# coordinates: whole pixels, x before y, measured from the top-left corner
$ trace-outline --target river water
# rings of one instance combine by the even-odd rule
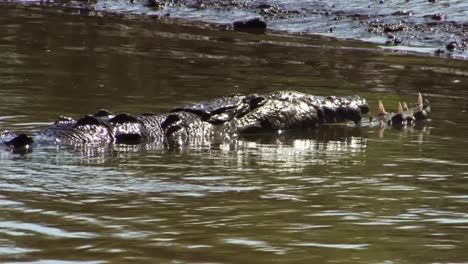
[[[261,35],[213,30],[145,20],[81,16],[39,8],[25,8],[3,5],[0,10],[0,130],[31,132],[45,127],[59,115],[79,117],[100,108],[136,114],[146,112],[162,113],[180,105],[212,99],[230,93],[262,93],[279,90],[295,90],[318,95],[341,95],[358,94],[368,99],[375,113],[377,100],[383,100],[388,109],[394,109],[398,101],[415,102],[417,92],[421,92],[430,100],[433,110],[432,122],[426,128],[401,131],[389,129],[332,127],[308,134],[254,135],[229,144],[170,148],[152,145],[93,148],[40,147],[25,156],[0,151],[0,262],[5,263],[323,263],[468,263],[468,148],[466,112],[468,108],[468,64],[464,61],[384,52],[372,44],[338,41],[324,37],[296,37],[270,34]]]

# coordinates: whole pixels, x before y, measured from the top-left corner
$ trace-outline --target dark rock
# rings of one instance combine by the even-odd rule
[[[391,39],[385,42],[387,43],[384,44],[389,45],[393,45],[397,46],[402,44],[403,41],[401,39],[395,38],[393,38]]]
[[[203,1],[199,0],[194,0],[196,1],[188,1],[186,4],[187,7],[197,9],[202,9],[206,8],[205,3],[204,5]]]
[[[385,33],[396,32],[404,31],[408,30],[408,27],[404,24],[400,22],[401,23],[389,24],[385,24],[383,28],[383,30]]]
[[[265,9],[273,7],[269,4],[265,3],[260,3],[255,6],[255,7],[259,9]]]
[[[396,45],[401,45],[403,41],[401,39],[397,38],[396,38],[393,40],[393,44]]]
[[[392,15],[397,16],[412,16],[413,14],[413,12],[409,10],[404,10],[400,11],[397,11],[393,13],[392,14]]]
[[[457,42],[453,41],[446,45],[446,49],[449,51],[454,51],[460,48],[460,44]]]
[[[445,54],[445,51],[442,49],[437,49],[434,53],[434,54],[439,56]]]
[[[262,17],[245,17],[247,18],[242,18],[234,21],[232,25],[234,30],[243,31],[251,31],[260,32],[262,33],[266,31],[267,25],[265,21]]]
[[[446,19],[446,15],[445,15],[441,13],[434,13],[436,14],[425,15],[424,18],[429,18],[431,19],[440,21]]]
[[[145,2],[143,4],[144,6],[156,9],[160,9],[165,7],[166,5],[165,1],[163,0],[145,0]]]

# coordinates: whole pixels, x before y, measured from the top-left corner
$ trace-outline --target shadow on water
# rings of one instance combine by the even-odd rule
[[[150,145],[78,149],[44,147],[26,156],[0,152],[0,260],[7,263],[59,261],[76,263],[137,262],[231,263],[244,262],[269,263],[273,260],[284,262],[399,263],[462,263],[468,260],[466,251],[468,162],[466,152],[468,66],[462,61],[379,52],[367,44],[340,42],[322,37],[291,37],[219,31],[152,22],[76,16],[8,6],[0,10],[0,129],[29,132],[43,128],[60,115],[80,116],[104,107],[115,112],[166,112],[176,106],[207,100],[230,93],[260,93],[289,89],[320,95],[339,95],[358,94],[368,99],[375,113],[377,100],[383,100],[389,110],[402,101],[414,102],[419,90],[429,99],[433,108],[432,122],[422,130],[383,130],[368,128],[325,128],[315,132],[249,136],[228,144],[200,146],[183,146],[173,149]]]

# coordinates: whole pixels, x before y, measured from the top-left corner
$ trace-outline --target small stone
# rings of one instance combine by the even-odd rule
[[[146,0],[143,4],[143,6],[150,7],[150,8],[159,9],[164,7],[165,3],[164,1],[160,0]]]
[[[423,17],[427,18],[431,18],[429,19],[440,21],[446,19],[446,15],[445,15],[441,13],[436,13],[434,14],[426,15]]]
[[[267,25],[265,21],[262,17],[245,17],[247,18],[242,18],[234,21],[232,25],[234,30],[240,30],[238,31],[249,30],[260,30],[265,31],[267,27]]]
[[[411,16],[413,15],[412,11],[408,10],[404,10],[400,11],[397,11],[393,13],[392,14],[392,15],[397,16]]]
[[[453,41],[446,45],[446,49],[449,51],[454,51],[458,49],[460,45],[457,42]]]
[[[401,45],[402,44],[402,40],[397,38],[396,37],[393,41],[393,44],[396,45]]]

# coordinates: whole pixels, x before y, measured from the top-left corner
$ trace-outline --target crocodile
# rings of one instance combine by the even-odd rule
[[[374,117],[370,115],[369,119],[362,119],[366,114],[370,114],[368,104],[366,100],[356,95],[352,96],[317,96],[291,91],[279,91],[262,95],[254,94],[245,95],[235,94],[200,103],[178,107],[168,113],[162,114],[147,113],[137,116],[126,113],[115,114],[106,110],[100,110],[92,115],[87,115],[77,120],[69,117],[60,117],[51,125],[43,130],[36,132],[32,135],[22,134],[17,135],[7,130],[1,134],[0,146],[13,152],[20,153],[30,152],[35,145],[53,144],[62,145],[128,144],[180,142],[187,142],[193,144],[201,144],[209,142],[226,142],[245,134],[258,133],[270,133],[284,130],[301,129],[299,130],[317,129],[325,124],[351,122],[357,125],[366,124],[372,126],[385,126],[400,127],[411,126],[420,121],[427,120],[430,112],[428,100],[424,101],[419,93],[417,106],[413,110],[400,104],[399,110],[393,114],[386,112],[381,102],[379,102],[379,114]]]

